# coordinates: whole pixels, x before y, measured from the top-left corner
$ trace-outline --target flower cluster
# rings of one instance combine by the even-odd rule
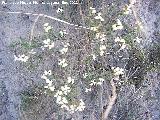
[[[138,43],[139,43],[143,40],[141,38],[137,37],[133,40],[136,41]]]
[[[30,54],[36,54],[36,53],[33,48],[29,53]]]
[[[67,85],[63,86],[62,85],[61,90],[58,90],[54,96],[56,99],[56,103],[60,105],[63,105],[68,104],[68,100],[65,98],[65,94],[66,95],[71,91],[70,88],[70,86],[69,88]]]
[[[115,42],[125,43],[125,40],[120,38],[121,37],[117,37],[116,39],[115,37]]]
[[[61,30],[59,33],[61,37],[62,37],[67,34],[69,34],[65,31],[67,30]]]
[[[103,33],[97,33],[96,35],[96,39],[99,39],[102,43],[106,38],[105,39],[106,35]]]
[[[56,103],[60,105],[60,107],[70,112],[70,113],[74,113],[76,111],[83,111],[85,107],[85,104],[81,98],[80,101],[78,105],[74,105],[72,104],[70,105],[68,100],[67,100],[65,96],[69,94],[71,92],[71,88],[66,84],[63,86],[61,86],[60,90],[58,90],[54,96],[56,99]],[[68,83],[73,84],[74,83],[74,79],[73,79],[70,77],[66,78],[68,79],[67,83],[70,84]]]
[[[103,85],[101,84],[105,81],[104,80],[103,78],[99,78],[98,81],[98,82],[94,80],[92,80],[90,84],[91,86],[96,85]]]
[[[105,49],[106,51],[106,46],[104,45],[100,45],[100,56],[103,56]]]
[[[80,99],[80,103],[79,104],[75,110],[76,111],[83,111],[85,108],[85,104],[82,99]]]
[[[98,27],[91,27],[90,30],[95,31],[99,30],[98,29]]]
[[[94,14],[96,13],[96,9],[92,7],[90,7],[91,13]]]
[[[50,26],[49,27],[49,23],[46,23],[45,22],[44,27],[45,32],[47,32],[53,28]]]
[[[15,59],[13,60],[18,61],[27,62],[29,58],[30,57],[23,54],[22,55],[18,55],[18,57],[14,55],[14,56]]]
[[[69,43],[65,44],[64,46],[60,51],[61,54],[65,54],[68,50]]]
[[[66,59],[60,59],[58,65],[63,66],[61,67],[65,67],[69,64],[67,62],[66,64]]]
[[[88,74],[86,73],[84,73],[83,76],[83,78],[87,78]]]
[[[96,60],[96,55],[94,54],[90,54],[92,55],[92,59],[95,60]]]
[[[123,26],[120,20],[118,19],[117,18],[117,23],[113,25],[112,26],[113,30],[119,30],[123,29]]]
[[[51,70],[47,71],[45,70],[43,75],[40,77],[45,80],[47,84],[47,85],[43,87],[46,88],[52,91],[56,90],[55,89],[55,87],[53,85],[52,80],[48,79],[48,76],[51,76],[52,74]]]
[[[68,77],[67,80],[67,82],[73,84],[74,83],[74,79],[70,77]]]
[[[65,11],[61,8],[59,8],[55,11],[58,13]]]
[[[44,45],[43,47],[45,48],[49,47],[47,48],[52,49],[54,46],[54,42],[50,42],[52,41],[49,39],[47,39],[43,41]]]
[[[116,39],[115,37],[115,42],[121,43],[121,47],[120,50],[124,49],[125,48],[126,48],[125,40],[119,37],[117,37]]]
[[[89,83],[90,87],[85,89],[85,92],[90,92],[91,91],[91,87],[94,85],[102,85],[104,81],[104,79],[103,78],[99,78],[97,82],[96,80],[91,80],[91,81],[90,85]]]
[[[124,10],[124,14],[128,15],[129,14],[132,12],[131,9],[131,5],[127,5],[122,9]]]
[[[117,67],[116,68],[112,67],[112,69],[115,77],[116,76],[123,75],[124,73],[124,69]]]
[[[104,21],[104,17],[103,19],[101,15],[103,15],[99,12],[97,16],[96,16],[93,18],[101,21]]]
[[[69,108],[70,113],[73,113],[77,111],[83,111],[85,108],[85,104],[81,98],[78,106],[76,105],[70,105]]]

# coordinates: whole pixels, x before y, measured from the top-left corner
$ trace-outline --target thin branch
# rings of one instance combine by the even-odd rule
[[[139,21],[141,21],[138,17],[135,9],[134,8],[134,4],[138,1],[136,0],[129,0],[130,4],[131,4],[131,8],[133,12],[133,16],[135,17],[136,23],[138,23],[139,28],[140,27],[139,23],[142,23]]]
[[[32,27],[31,31],[30,40],[30,44],[31,46],[31,42],[33,38],[34,31],[35,25],[38,20],[40,16],[40,13],[35,20]]]
[[[128,75],[127,79],[129,79],[137,72],[139,68],[136,68],[136,69],[130,76]]]
[[[63,20],[59,19],[55,17],[50,16],[43,14],[30,13],[16,12],[8,12],[0,11],[2,13],[15,14],[23,14],[36,16],[48,18],[62,23],[72,26],[76,27],[90,30],[91,29],[84,26],[81,26],[73,24]]]
[[[108,104],[107,108],[103,114],[103,120],[108,120],[108,118],[109,114],[112,109],[112,108],[115,103],[117,97],[116,88],[116,87],[114,83],[113,78],[110,82],[110,83],[112,87],[112,95],[109,100],[109,104]]]

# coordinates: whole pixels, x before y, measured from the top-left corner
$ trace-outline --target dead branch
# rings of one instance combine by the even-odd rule
[[[110,82],[110,83],[112,87],[112,95],[109,99],[109,103],[104,113],[103,114],[102,118],[104,119],[102,120],[108,120],[108,116],[110,112],[111,111],[113,106],[115,103],[117,97],[116,88],[114,81],[112,80],[114,80],[113,78]]]
[[[62,23],[72,26],[84,29],[86,29],[90,30],[90,28],[83,26],[76,25],[63,20],[59,19],[55,17],[49,16],[45,14],[42,14],[30,13],[16,12],[10,12],[0,11],[0,13],[4,13],[13,14],[23,14],[36,16],[48,18]]]

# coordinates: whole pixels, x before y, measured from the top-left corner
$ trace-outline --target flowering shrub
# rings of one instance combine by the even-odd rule
[[[86,22],[89,22],[89,29],[85,33],[88,38],[81,42],[76,39],[73,41],[66,38],[71,34],[66,30],[58,30],[58,35],[57,33],[53,35],[52,32],[53,28],[48,22],[43,25],[45,34],[47,34],[43,41],[39,42],[38,47],[31,49],[28,53],[16,56],[15,56],[15,61],[19,61],[27,63],[34,55],[38,54],[37,49],[41,51],[40,53],[43,53],[43,60],[48,57],[55,58],[54,61],[57,66],[57,71],[50,69],[43,69],[44,73],[41,75],[41,79],[45,81],[44,89],[45,87],[45,93],[50,92],[53,94],[57,104],[61,108],[72,113],[85,110],[86,106],[84,99],[79,97],[77,87],[83,84],[85,87],[85,89],[80,91],[86,94],[92,91],[95,87],[102,86],[107,81],[111,81],[111,85],[115,88],[116,82],[119,83],[127,76],[125,66],[124,64],[120,66],[112,64],[106,62],[108,58],[108,56],[118,60],[120,64],[123,57],[123,53],[127,53],[133,46],[129,44],[129,41],[127,41],[128,36],[126,34],[122,34],[122,31],[127,27],[123,24],[123,15],[126,15],[127,15],[132,13],[130,5],[126,5],[122,10],[124,14],[117,17],[116,20],[112,20],[111,24],[105,29],[104,28],[105,21],[105,17],[102,13],[97,11],[95,8],[91,7],[89,9],[89,14],[86,18]],[[107,64],[111,65],[111,69],[107,70],[106,69]],[[64,12],[60,7],[57,11],[57,13]],[[51,33],[55,38],[49,37]],[[140,43],[136,37],[136,42]],[[113,79],[116,81],[114,85]]]

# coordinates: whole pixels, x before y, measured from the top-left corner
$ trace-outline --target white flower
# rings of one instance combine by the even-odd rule
[[[96,39],[99,39],[101,37],[101,33],[96,33]]]
[[[122,49],[126,48],[125,40],[120,38],[121,37],[117,37],[116,39],[115,37],[115,42],[118,42],[123,43],[120,49],[120,50],[124,50]]]
[[[49,88],[52,92],[53,90],[54,92],[55,88],[54,86],[50,86]]]
[[[113,25],[112,26],[113,30],[118,30],[121,29],[119,30],[123,29],[123,26],[120,20],[118,19],[117,18],[117,23]]]
[[[104,82],[104,79],[103,78],[99,78],[100,83],[101,82]]]
[[[62,106],[61,104],[61,108],[63,108],[67,110],[69,110],[69,107],[67,105],[63,104]]]
[[[98,29],[98,27],[91,27],[90,30],[95,31],[99,30]]]
[[[74,83],[74,79],[70,77],[66,78],[68,79],[67,82],[73,84]]]
[[[91,88],[88,89],[87,87],[85,90],[86,93],[91,91]]]
[[[63,96],[62,101],[65,105],[66,104],[68,103],[68,100],[64,97]]]
[[[139,43],[143,40],[138,37],[135,38],[137,39],[133,39],[138,43]]]
[[[48,86],[44,86],[44,88],[50,88]]]
[[[63,92],[59,90],[58,90],[56,94],[53,96],[56,97],[63,95]]]
[[[126,44],[122,44],[121,48],[119,49],[122,50],[125,48],[126,48]]]
[[[88,9],[92,9],[91,10],[96,8],[91,7]]]
[[[44,75],[42,75],[41,78],[46,80],[48,78]]]
[[[96,12],[95,8],[90,7],[90,10],[92,10],[92,14],[95,14]]]
[[[125,40],[120,38],[121,37],[117,37],[116,39],[115,37],[115,42],[118,42],[125,43]]]
[[[65,11],[63,9],[59,8],[56,10],[57,13]]]
[[[50,44],[50,39],[47,39],[42,42],[47,45],[49,44]],[[49,46],[47,46],[47,47],[48,47]]]
[[[69,34],[65,31],[67,30],[62,30],[64,31],[60,31],[59,33],[61,36],[62,38],[65,34]]]
[[[81,111],[83,111],[85,108],[85,104],[81,98],[80,101],[79,105],[76,110]]]
[[[104,45],[100,45],[100,55],[101,57],[104,53],[104,50],[106,50],[106,46]]]
[[[33,48],[29,53],[32,54],[36,54],[36,53]]]
[[[100,45],[100,51],[106,50],[106,46],[104,45]]]
[[[131,3],[130,4],[132,5],[136,3],[136,0],[132,0],[130,1]]]
[[[44,27],[46,27],[50,24],[48,23],[46,23],[45,22]]]
[[[68,50],[68,45],[64,45],[64,46],[65,47],[60,50],[61,54],[65,54]]]
[[[59,65],[63,67],[65,67],[69,64],[67,64],[65,59],[61,59],[63,60],[59,60],[58,66]]]
[[[106,38],[105,39],[106,35],[103,33],[96,33],[96,39],[100,39],[100,41],[104,41]]]
[[[51,26],[47,26],[45,27],[44,25],[44,29],[46,33],[47,32],[53,28]]]
[[[100,56],[103,56],[104,52],[105,51],[100,51]]]
[[[18,57],[14,55],[14,57],[15,59],[13,60],[18,61],[27,62],[29,58],[29,57],[23,54],[22,55],[18,55]]]
[[[112,67],[113,71],[115,76],[123,75],[124,73],[124,69],[117,67],[116,68]]]
[[[85,78],[89,75],[86,73],[82,75],[84,76],[83,77]]]
[[[52,71],[51,70],[47,71],[45,69],[44,74],[45,75],[50,75],[48,76],[52,75]]]
[[[76,105],[71,105],[69,108],[70,112],[73,113],[74,113],[75,109],[76,109]]]
[[[96,10],[94,8],[92,11],[92,14],[95,14],[96,12]]]
[[[54,42],[52,42],[49,46],[48,44],[49,49],[52,49],[54,46]]]
[[[52,42],[52,44],[50,39],[45,40],[43,41],[44,45],[44,47],[49,47],[47,48],[52,49],[54,46],[54,42]]]
[[[46,84],[47,82],[48,86],[52,86],[52,81],[48,79],[46,79]]]
[[[63,54],[67,52],[68,51],[68,47],[64,47],[60,52]]]
[[[124,10],[124,14],[128,15],[129,14],[131,13],[131,5],[127,5],[122,9]]]
[[[97,85],[102,85],[102,82],[97,82]]]
[[[71,90],[70,87],[69,88],[66,84],[65,86],[61,86],[61,89],[66,96]]]
[[[93,79],[90,84],[90,86],[96,85],[96,83]]]
[[[92,59],[95,60],[96,60],[96,55],[94,54],[92,54]]]
[[[46,88],[47,88],[51,90],[52,91],[54,91],[55,88],[54,87],[52,84],[52,80],[49,80],[47,77],[47,75],[51,75],[51,73],[52,75],[51,70],[47,71],[45,69],[43,76],[42,74],[41,78],[46,80],[46,83],[49,85],[43,87]]]
[[[98,19],[102,21],[103,21],[105,20],[101,17],[101,13],[97,13],[99,14],[93,18]]]
[[[57,96],[56,99],[56,103],[60,104],[64,104],[61,102],[62,98],[61,96]]]

